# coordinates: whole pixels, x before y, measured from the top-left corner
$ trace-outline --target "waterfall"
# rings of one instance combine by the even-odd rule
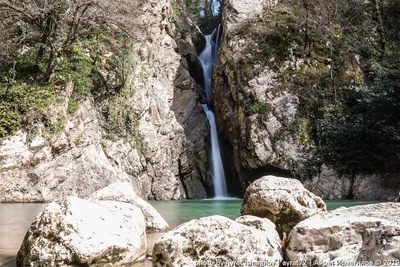
[[[205,112],[210,125],[211,141],[211,157],[212,173],[214,185],[215,196],[216,198],[227,197],[227,190],[224,171],[223,167],[220,153],[218,136],[217,129],[215,121],[214,113],[208,109],[207,105],[202,105]]]
[[[214,114],[208,107],[207,105],[202,105],[205,112],[210,125],[211,141],[211,171],[213,180],[215,195],[216,198],[220,198],[227,197],[227,190],[224,171],[220,153],[218,135]],[[216,28],[211,35],[205,35],[206,45],[199,57],[199,59],[203,69],[204,81],[204,87],[207,97],[208,104],[211,104],[212,94],[212,74],[217,57],[218,49],[219,45],[220,27]],[[216,37],[215,42],[213,40],[214,37]]]
[[[208,103],[209,104],[211,103],[212,87],[211,83],[212,77],[212,72],[214,67],[215,61],[216,60],[213,53],[213,43],[212,39],[214,34],[214,31],[213,33],[209,35],[205,35],[206,43],[206,45],[204,49],[200,55],[199,58],[203,70],[204,80],[204,85]]]

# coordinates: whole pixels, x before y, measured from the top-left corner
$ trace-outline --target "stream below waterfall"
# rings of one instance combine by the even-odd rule
[[[34,219],[47,204],[41,204],[36,203],[32,204],[0,204],[0,267],[15,267],[15,257],[23,240],[24,236]],[[240,215],[240,208],[242,201],[240,198],[235,200],[191,200],[150,202],[169,224],[171,229],[185,222],[202,217],[214,215],[221,215],[229,218],[234,219]],[[377,203],[376,201],[325,201],[330,210],[343,206],[347,207],[359,205]],[[162,234],[153,234],[148,236],[148,244],[151,246]],[[148,267],[152,265],[148,262],[143,262],[132,265],[135,267]]]

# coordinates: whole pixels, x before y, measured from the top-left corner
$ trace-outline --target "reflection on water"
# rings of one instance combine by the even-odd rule
[[[15,257],[27,231],[34,219],[47,204],[0,204],[0,267],[15,267]],[[221,215],[229,218],[234,219],[240,215],[240,207],[243,200],[191,200],[150,202],[159,212],[168,223],[171,229],[185,222],[207,216],[216,215]],[[358,205],[377,203],[376,201],[326,201],[329,211],[342,206],[348,207]],[[148,246],[152,247],[154,243],[163,235],[161,234],[148,235]],[[133,264],[133,267],[148,267],[152,266],[150,260],[145,262]]]

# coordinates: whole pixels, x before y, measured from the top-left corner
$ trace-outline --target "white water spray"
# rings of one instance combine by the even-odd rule
[[[214,184],[215,198],[224,198],[228,197],[225,177],[219,146],[218,134],[216,125],[215,120],[214,113],[209,109],[207,105],[202,105],[205,112],[210,125],[211,141],[211,170]],[[220,26],[214,30],[212,34],[205,36],[206,41],[206,45],[199,57],[203,70],[205,91],[207,96],[208,104],[212,103],[211,102],[212,94],[212,74],[217,57],[218,49],[219,45],[220,31],[221,29]],[[212,38],[216,37],[214,42]]]

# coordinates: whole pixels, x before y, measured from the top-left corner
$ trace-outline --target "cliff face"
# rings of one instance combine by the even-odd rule
[[[285,88],[278,92],[268,92],[268,89],[276,86],[280,83],[278,79],[278,72],[265,65],[265,61],[273,60],[273,58],[261,57],[252,51],[258,47],[256,36],[250,30],[258,27],[257,20],[266,9],[276,8],[276,1],[231,1],[223,10],[223,34],[219,57],[213,78],[214,82],[214,103],[219,126],[233,148],[234,164],[241,184],[245,187],[256,179],[267,173],[288,174],[294,162],[300,162],[309,157],[308,152],[312,149],[311,145],[302,143],[288,131],[288,125],[294,122],[297,113],[299,100],[297,96]],[[252,21],[254,26],[249,26]]]
[[[72,84],[68,85],[57,103],[46,108],[47,117],[51,120],[53,114],[63,114],[63,120],[58,133],[44,134],[40,125],[37,133],[33,137],[25,130],[20,130],[14,135],[3,138],[0,148],[0,202],[20,202],[49,201],[67,195],[74,195],[85,197],[94,191],[116,181],[130,182],[141,197],[145,199],[163,200],[189,198],[204,198],[210,182],[207,177],[208,124],[200,103],[203,98],[199,87],[190,76],[187,57],[195,62],[195,49],[192,40],[193,32],[185,36],[181,36],[185,29],[182,25],[173,25],[173,13],[184,6],[178,1],[172,7],[170,1],[147,1],[138,7],[132,7],[133,17],[138,22],[133,30],[135,37],[135,67],[128,75],[128,84],[119,94],[108,97],[85,97],[78,100],[79,108],[72,114],[68,113],[71,105]],[[124,129],[130,135],[111,134],[108,130],[116,125]],[[193,23],[187,18],[185,24],[194,27]]]
[[[386,167],[374,160],[381,149],[392,147],[378,137],[383,134],[373,132],[379,128],[368,124],[372,118],[382,122],[379,126],[400,129],[378,112],[360,113],[365,109],[374,109],[372,102],[379,84],[386,83],[380,90],[392,94],[394,86],[389,83],[397,80],[394,76],[380,78],[378,67],[390,73],[398,71],[391,64],[399,59],[392,52],[384,53],[383,46],[392,51],[398,51],[397,38],[392,39],[391,9],[396,3],[390,1],[384,5],[371,1],[355,1],[336,3],[322,0],[316,1],[290,1],[254,0],[250,1],[232,0],[223,7],[223,34],[219,57],[213,77],[214,86],[213,99],[219,129],[232,149],[235,170],[239,181],[231,181],[245,188],[254,180],[264,175],[272,174],[295,176],[303,181],[309,189],[324,198],[344,198],[389,199],[394,197],[398,188],[396,176],[387,174],[400,166],[398,162]],[[397,145],[397,137],[388,137]],[[356,103],[367,103],[361,109]],[[376,142],[376,147],[367,145]],[[386,158],[395,158],[393,153]],[[370,36],[365,41],[362,36]]]

